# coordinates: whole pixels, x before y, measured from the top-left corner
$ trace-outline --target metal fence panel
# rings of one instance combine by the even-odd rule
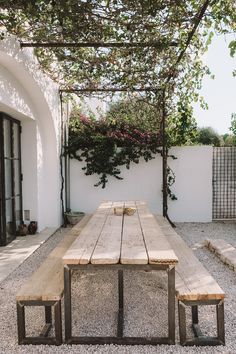
[[[213,150],[213,220],[220,219],[236,219],[236,147],[214,147]]]

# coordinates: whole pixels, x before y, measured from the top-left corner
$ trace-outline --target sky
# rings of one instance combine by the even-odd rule
[[[209,107],[209,110],[203,110],[198,104],[194,106],[194,115],[197,121],[199,127],[205,127],[210,126],[214,128],[219,134],[230,133],[229,129],[231,121],[231,114],[235,112],[236,114],[236,77],[233,78],[232,71],[236,69],[236,57],[230,57],[228,45],[230,41],[230,38],[222,36],[214,36],[212,43],[207,53],[204,54],[203,59],[204,63],[208,65],[211,71],[215,76],[214,81],[208,77],[203,80],[203,84],[200,93],[205,99]]]

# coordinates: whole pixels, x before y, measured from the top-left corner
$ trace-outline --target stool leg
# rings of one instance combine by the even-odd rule
[[[18,337],[18,343],[21,344],[25,338],[26,333],[25,332],[25,309],[24,305],[21,305],[18,301],[17,303],[17,319]]]

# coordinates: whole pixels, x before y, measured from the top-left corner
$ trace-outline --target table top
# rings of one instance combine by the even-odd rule
[[[130,201],[124,202],[103,202],[98,208],[80,234],[65,254],[63,258],[63,263],[68,265],[91,264],[152,264],[175,265],[178,263],[178,259],[171,247],[157,222],[156,218],[150,212],[145,202],[141,201]],[[113,208],[134,208],[136,212],[132,215],[116,215]]]

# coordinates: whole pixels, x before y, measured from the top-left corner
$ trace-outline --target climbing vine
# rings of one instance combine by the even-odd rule
[[[70,122],[69,139],[68,144],[65,148],[65,153],[72,158],[85,162],[83,169],[86,175],[98,174],[99,180],[95,185],[105,187],[108,181],[108,177],[112,176],[120,180],[124,178],[121,175],[120,167],[124,166],[129,169],[131,163],[139,163],[141,157],[147,162],[155,157],[156,154],[161,152],[161,136],[159,132],[155,133],[151,131],[143,130],[128,122],[116,121],[111,121],[104,119],[96,120],[79,113],[72,115]]]

